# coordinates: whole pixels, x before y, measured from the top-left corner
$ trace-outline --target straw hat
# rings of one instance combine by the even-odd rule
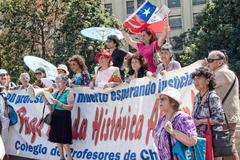
[[[63,64],[59,64],[57,68],[57,70],[62,70],[66,72],[66,75],[69,75],[69,72],[67,66]]]

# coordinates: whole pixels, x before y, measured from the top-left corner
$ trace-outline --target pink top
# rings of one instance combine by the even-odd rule
[[[153,74],[156,70],[157,68],[158,67],[154,65],[153,60],[153,46],[155,42],[156,44],[156,49],[158,50],[161,48],[158,45],[158,40],[155,41],[151,43],[150,43],[148,47],[145,46],[144,43],[140,42],[137,42],[138,52],[141,55],[147,60],[148,66],[148,70],[152,72]]]

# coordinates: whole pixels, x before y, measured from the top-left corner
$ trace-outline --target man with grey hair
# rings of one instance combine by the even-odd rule
[[[239,160],[239,158],[237,150],[235,143],[236,127],[237,123],[240,121],[239,92],[239,82],[237,77],[234,72],[233,72],[228,68],[227,61],[227,56],[223,52],[216,50],[209,52],[209,54],[207,60],[207,64],[208,68],[212,70],[215,74],[216,85],[215,89],[217,94],[220,96],[221,100],[225,99],[224,103],[221,105],[223,105],[223,109],[227,117],[230,126],[230,130],[232,134],[233,146],[233,153],[234,155],[230,157],[224,157],[223,156],[224,160],[233,160],[231,159]],[[227,96],[227,92],[231,89],[231,90]],[[224,128],[226,128],[226,125],[224,125]]]

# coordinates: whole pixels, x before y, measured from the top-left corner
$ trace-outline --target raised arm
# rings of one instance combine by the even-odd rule
[[[158,42],[158,46],[161,47],[165,41],[168,35],[168,28],[169,26],[168,21],[168,17],[165,22],[164,29],[164,30],[161,36],[159,37]]]
[[[137,44],[137,42],[133,40],[132,39],[129,34],[125,31],[124,30],[123,26],[122,28],[119,28],[119,29],[123,35],[124,38],[127,43],[127,44],[136,49],[138,49]]]

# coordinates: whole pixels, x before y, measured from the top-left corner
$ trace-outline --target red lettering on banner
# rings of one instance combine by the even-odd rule
[[[24,106],[22,107],[18,110],[17,109],[18,116],[20,120],[20,125],[19,132],[21,135],[24,126],[25,124],[25,135],[30,134],[32,133],[31,142],[32,143],[34,143],[36,139],[38,133],[39,137],[41,137],[41,131],[43,127],[43,124],[45,123],[41,123],[41,119],[36,118],[38,117],[33,117],[30,121],[29,123],[29,117],[27,115],[27,111],[25,107]]]
[[[80,118],[81,118],[80,115],[81,111],[79,106],[77,112],[77,117],[74,121],[73,125],[72,130],[73,139],[77,139],[84,140],[86,139],[86,135],[87,129],[88,121],[85,117],[82,121],[81,126],[80,125]],[[80,127],[80,131],[79,129],[79,125]]]
[[[135,114],[131,115],[131,106],[129,106],[128,109],[128,116],[126,115],[122,115],[124,107],[122,107],[118,115],[117,112],[117,107],[114,108],[111,118],[108,114],[108,109],[105,109],[97,107],[95,114],[95,119],[92,124],[93,131],[92,132],[92,140],[94,140],[94,144],[97,145],[98,141],[98,140],[103,141],[112,140],[112,138],[116,141],[120,139],[121,140],[123,139],[124,131],[125,133],[125,140],[129,139],[131,141],[138,139],[140,139],[142,135],[142,130],[144,119],[144,118],[143,114],[142,114],[138,116]]]
[[[159,102],[156,98],[154,105],[154,107],[152,111],[150,119],[148,121],[148,128],[146,136],[146,140],[145,142],[147,146],[148,144],[150,133],[152,130],[152,135],[154,138],[154,130],[156,125],[158,121],[159,113]]]

